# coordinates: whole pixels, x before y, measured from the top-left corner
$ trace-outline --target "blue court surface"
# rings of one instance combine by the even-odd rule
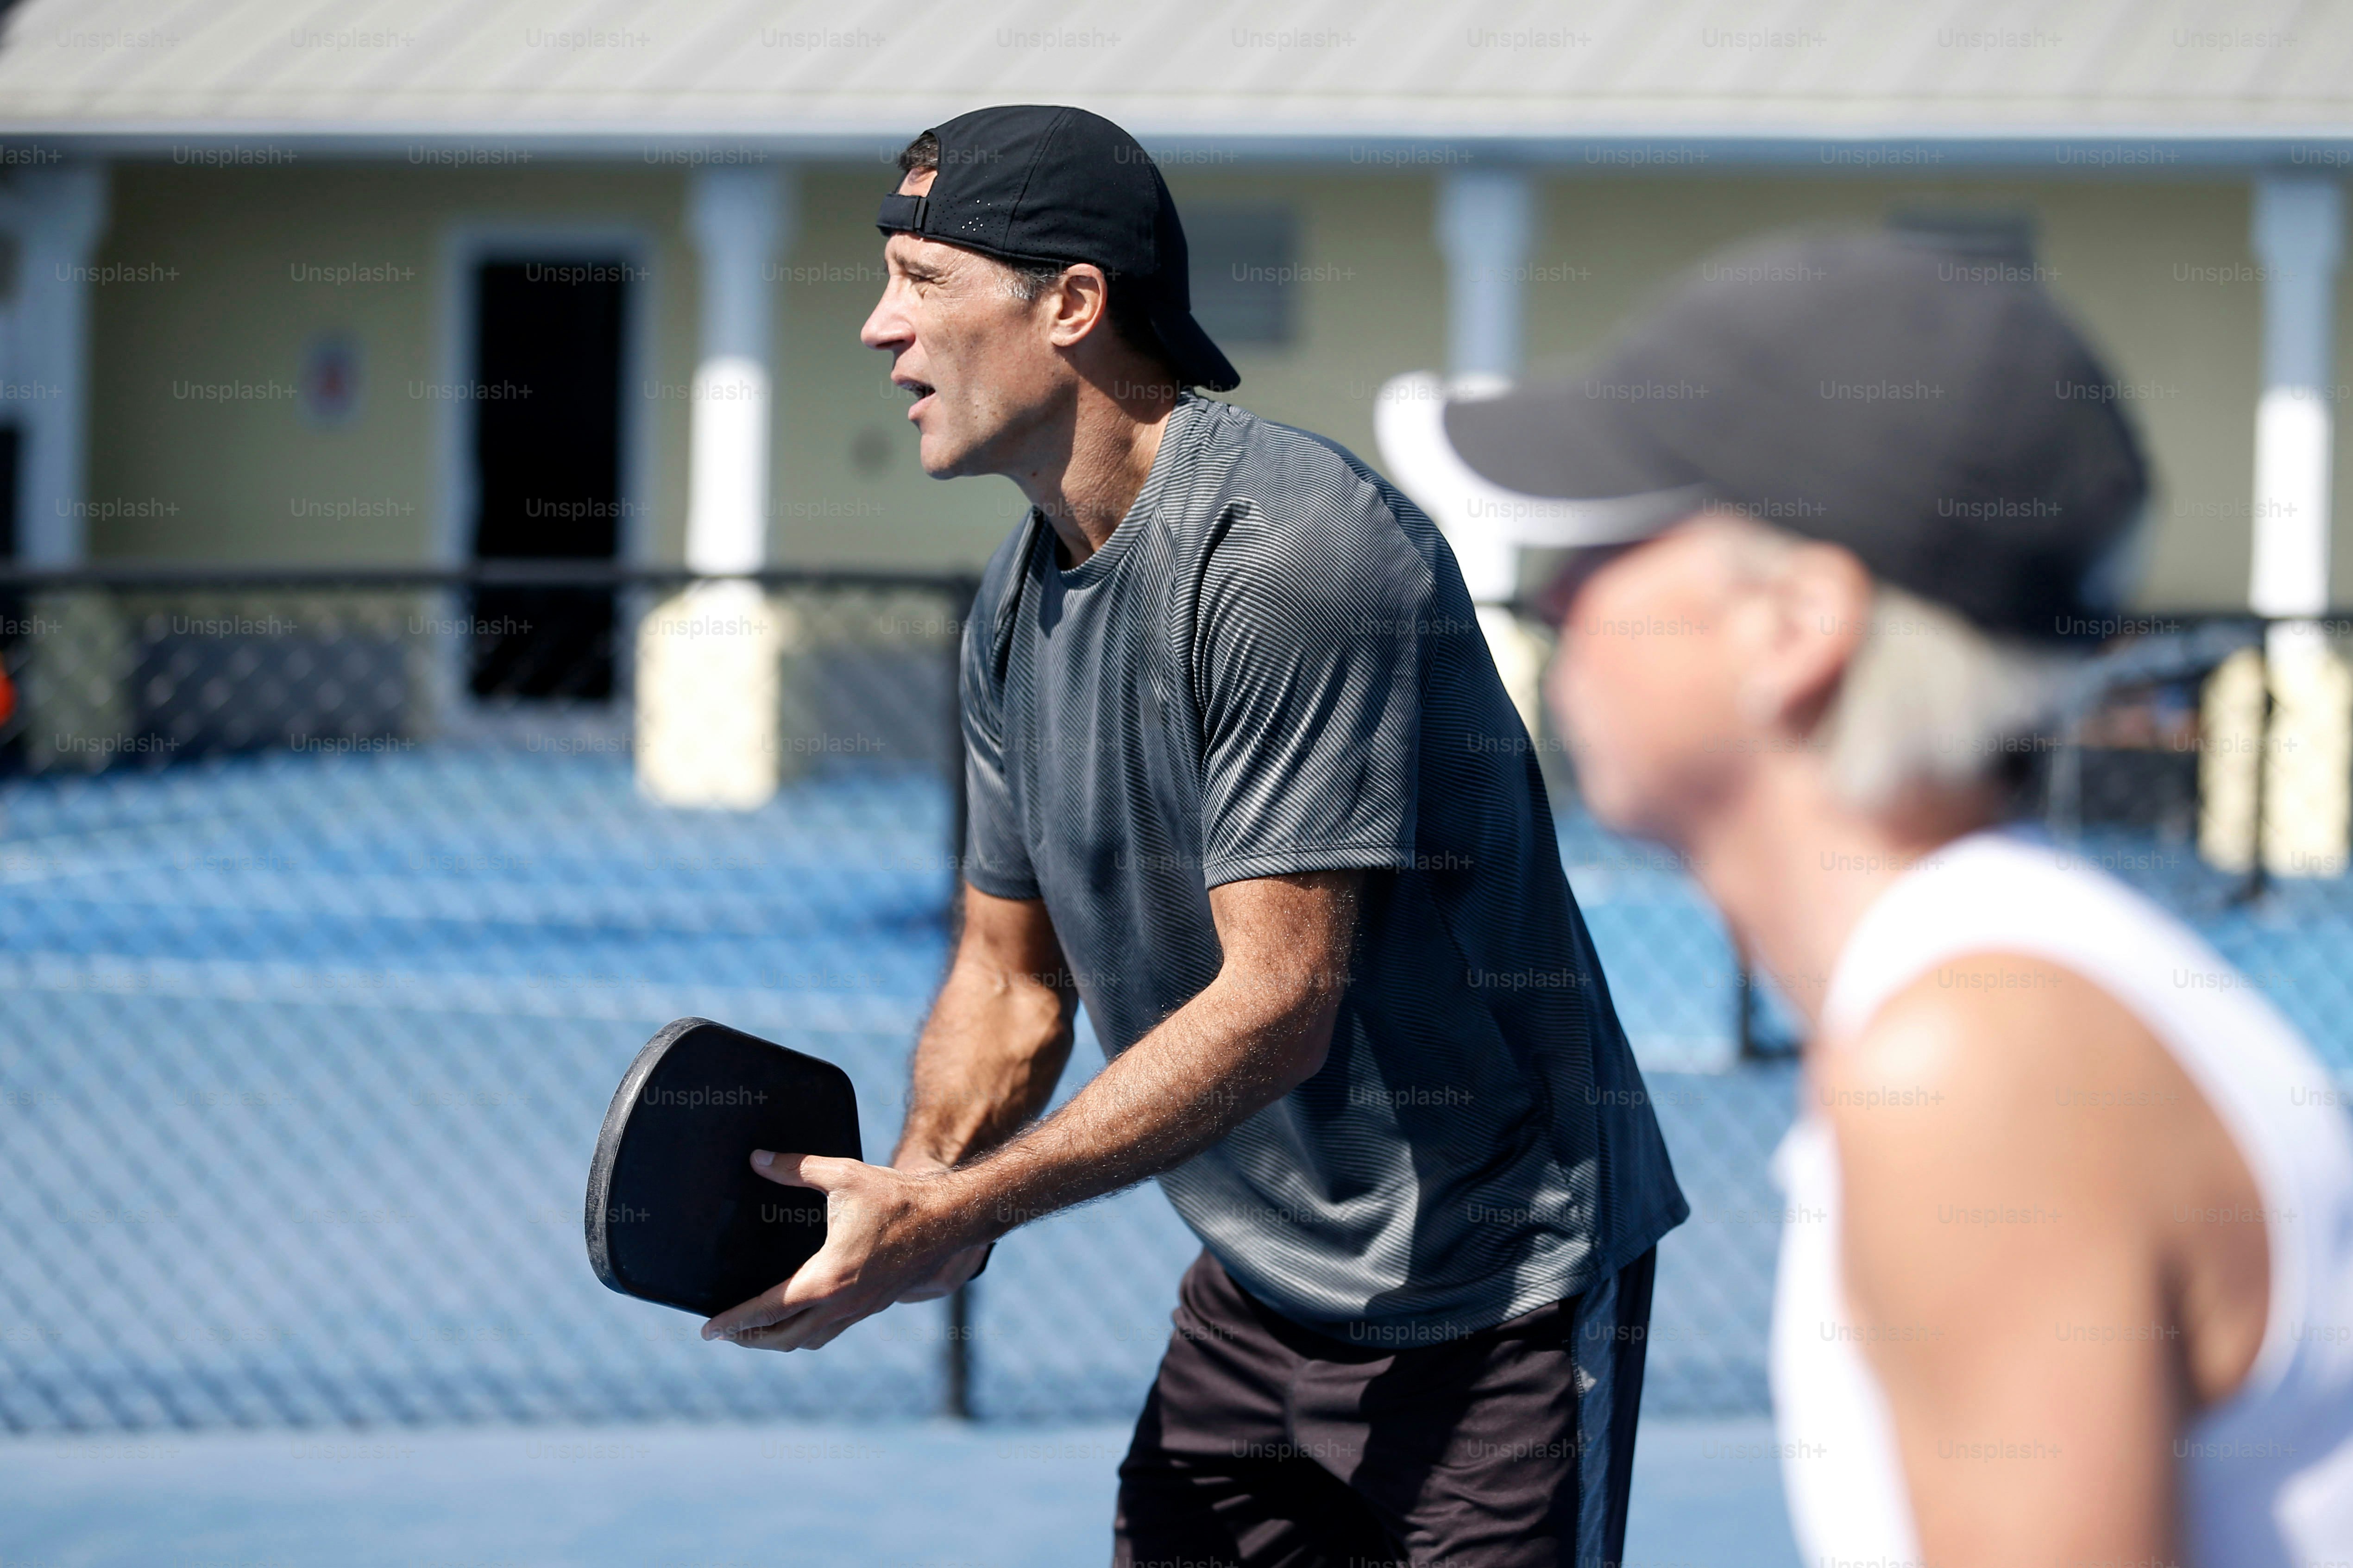
[[[674,1016],[710,1016],[839,1061],[857,1083],[870,1154],[885,1154],[898,1125],[907,1048],[944,959],[949,800],[933,774],[849,773],[801,779],[756,813],[675,812],[647,804],[611,752],[516,748],[345,756],[287,753],[0,787],[0,1229],[12,1252],[0,1289],[0,1431],[412,1427],[448,1424],[924,1417],[943,1408],[947,1326],[939,1310],[906,1310],[862,1326],[819,1357],[747,1365],[678,1314],[607,1294],[586,1270],[578,1215],[589,1152],[613,1085],[649,1034]],[[1151,1185],[1023,1229],[997,1252],[966,1331],[976,1409],[988,1418],[1072,1421],[1130,1414],[1165,1340],[1174,1283],[1197,1245]],[[1791,1076],[1776,1066],[1741,1071],[1661,1071],[1652,1082],[1696,1216],[1663,1258],[1649,1400],[1678,1414],[1761,1410],[1765,1293],[1778,1221],[1763,1163],[1790,1109]],[[1592,836],[1575,850],[1620,1005],[1655,1067],[1724,1066],[1733,995],[1722,938],[1673,873]],[[114,1326],[153,1319],[153,1292],[168,1281],[174,1310],[136,1335]],[[1082,1034],[1065,1094],[1101,1061]]]
[[[0,1563],[10,1568],[231,1568],[335,1564],[347,1568],[1049,1568],[1106,1563],[1116,1465],[1128,1439],[1124,1425],[962,1426],[947,1424],[795,1425],[501,1428],[346,1434],[252,1434],[15,1439],[0,1443]],[[1624,1568],[1796,1568],[1766,1423],[1754,1419],[1650,1423],[1641,1436]]]
[[[964,1329],[978,1426],[940,1426],[952,1336],[941,1304],[894,1310],[813,1356],[771,1357],[700,1342],[691,1318],[606,1293],[586,1267],[579,1211],[588,1153],[614,1082],[652,1029],[681,1014],[708,1015],[839,1061],[857,1082],[870,1156],[886,1154],[899,1121],[906,1051],[944,957],[950,797],[934,774],[818,772],[754,813],[671,812],[642,801],[614,747],[529,744],[356,754],[279,753],[90,777],[0,781],[0,1568],[33,1563],[1080,1563],[1102,1560],[1116,1455],[1166,1336],[1175,1282],[1196,1245],[1151,1185],[1020,1230],[999,1247]],[[1672,859],[1567,818],[1560,844],[1694,1212],[1662,1248],[1630,1564],[1788,1562],[1765,1412],[1764,1342],[1781,1209],[1766,1166],[1799,1092],[1789,1062],[1734,1059],[1737,978],[1720,928]],[[2183,849],[2110,833],[2082,850],[2189,916],[2342,1068],[2353,1058],[2353,906],[2344,879],[2284,887],[2249,903]],[[1064,1095],[1100,1060],[1083,1031]]]

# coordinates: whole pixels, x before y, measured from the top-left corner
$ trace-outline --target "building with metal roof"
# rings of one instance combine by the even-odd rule
[[[0,327],[5,553],[34,566],[127,559],[436,563],[554,552],[726,572],[765,563],[976,565],[1018,514],[1010,486],[934,484],[913,464],[897,393],[856,333],[882,280],[872,216],[898,148],[922,128],[986,102],[1067,100],[1128,125],[1161,166],[1187,219],[1200,313],[1243,372],[1236,400],[1376,456],[1376,400],[1400,371],[1508,375],[1588,352],[1664,279],[1728,241],[1788,225],[1907,223],[1995,238],[2078,314],[2105,350],[2160,471],[2143,602],[2308,616],[2353,598],[2353,553],[2330,548],[2353,481],[2331,455],[2343,381],[2342,182],[2353,156],[2353,0],[2042,0],[1894,7],[1851,0],[1532,5],[1506,0],[965,5],[925,0],[763,5],[736,0],[406,0],[291,7],[261,0],[18,0],[0,21],[0,232],[14,247]],[[484,389],[561,368],[586,410],[562,442],[510,416]],[[559,471],[566,498],[525,516]],[[1465,560],[1509,544],[1457,535]]]

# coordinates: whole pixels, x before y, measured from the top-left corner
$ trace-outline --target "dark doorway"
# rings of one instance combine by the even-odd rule
[[[615,560],[620,542],[623,337],[628,262],[610,259],[502,260],[480,264],[476,277],[474,456],[479,499],[473,542],[476,559]],[[557,587],[487,587],[475,591],[470,686],[476,696],[602,700],[614,691],[617,608],[611,591]]]

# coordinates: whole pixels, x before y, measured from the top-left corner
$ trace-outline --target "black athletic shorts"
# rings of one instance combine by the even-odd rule
[[[1245,1294],[1206,1250],[1183,1278],[1173,1333],[1120,1473],[1113,1565],[1128,1568],[1616,1568],[1622,1548],[1655,1260],[1654,1248],[1601,1285],[1465,1337],[1409,1348],[1352,1342],[1300,1327]]]

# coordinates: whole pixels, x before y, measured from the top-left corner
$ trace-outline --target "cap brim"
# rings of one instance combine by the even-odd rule
[[[1182,382],[1215,392],[1231,391],[1239,385],[1239,373],[1187,310],[1155,305],[1149,312],[1150,321]]]
[[[1649,456],[1640,437],[1599,396],[1586,395],[1577,382],[1534,383],[1492,390],[1481,384],[1447,384],[1425,372],[1395,377],[1381,389],[1376,409],[1376,436],[1390,478],[1451,535],[1465,529],[1525,547],[1569,549],[1627,543],[1649,537],[1706,504],[1706,489],[1673,465]]]

